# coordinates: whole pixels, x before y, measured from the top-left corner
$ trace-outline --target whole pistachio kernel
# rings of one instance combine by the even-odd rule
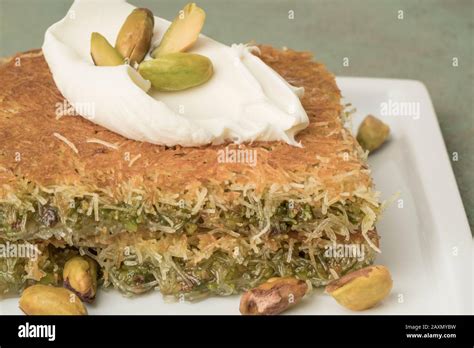
[[[390,131],[389,126],[382,122],[382,121],[371,115],[368,115],[363,121],[358,130],[357,139],[362,148],[371,152],[375,150],[381,146],[385,142],[389,135]]]
[[[281,313],[291,306],[297,303],[301,300],[308,290],[308,286],[304,281],[291,277],[276,277],[268,279],[268,281],[255,288],[248,291],[242,295],[240,303],[240,312],[244,315],[272,315]]]
[[[368,309],[374,306],[388,296],[392,288],[393,284],[389,270],[385,266],[379,265],[374,265],[350,273],[330,283],[326,288],[326,292],[330,294],[340,304],[346,308],[356,311],[360,311]]]
[[[205,22],[206,14],[204,10],[200,8],[194,3],[189,3],[181,10],[164,35],[158,47],[156,47],[150,55],[154,58],[171,53],[184,52],[194,45],[197,40]]]
[[[64,288],[38,284],[29,287],[24,290],[19,301],[19,307],[26,315],[86,315],[87,311],[83,304],[78,296],[69,290]]]
[[[137,8],[128,16],[121,28],[117,37],[115,47],[116,49],[123,57],[128,58],[132,66],[137,63],[141,63],[150,49],[153,35],[154,25],[154,17],[152,12],[145,8]]]
[[[124,64],[124,59],[122,55],[110,44],[106,38],[99,33],[95,32],[91,34],[91,56],[95,65],[98,66],[118,66]]]
[[[141,63],[138,70],[143,78],[150,81],[152,85],[156,90],[164,92],[171,91],[178,91],[187,89],[201,85],[207,82],[213,76],[213,65],[210,59],[204,56],[198,54],[178,52],[169,54],[150,60]]]
[[[84,301],[89,303],[93,301],[95,297],[97,289],[97,265],[95,261],[86,256],[75,256],[66,262],[63,272],[64,286],[65,288],[69,289],[75,293]]]

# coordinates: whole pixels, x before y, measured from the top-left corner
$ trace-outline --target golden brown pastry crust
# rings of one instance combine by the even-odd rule
[[[350,198],[358,187],[370,188],[372,184],[360,147],[349,131],[344,128],[340,115],[343,110],[340,101],[341,96],[333,76],[323,65],[312,60],[312,54],[287,50],[278,50],[268,46],[261,46],[261,58],[293,85],[306,88],[302,103],[310,119],[309,127],[297,135],[297,140],[302,142],[303,148],[294,147],[281,142],[245,144],[241,148],[251,148],[257,150],[257,164],[254,168],[246,164],[232,163],[223,164],[217,162],[217,151],[226,145],[194,148],[175,147],[171,148],[129,140],[89,121],[79,116],[66,116],[57,120],[55,112],[58,103],[63,103],[64,99],[56,87],[40,49],[18,54],[20,65],[16,67],[18,59],[11,59],[0,67],[0,198],[22,178],[45,187],[64,184],[114,190],[124,183],[138,187],[153,187],[169,193],[183,193],[202,186],[213,187],[226,197],[225,186],[228,182],[244,184],[255,184],[257,192],[261,192],[272,184],[302,183],[309,177],[313,177],[328,193],[328,200],[337,200],[342,192],[345,198]],[[85,142],[91,137],[120,145],[117,151],[98,144]],[[78,148],[78,154],[54,136],[55,132],[67,138]],[[131,166],[127,160],[141,154],[140,158]],[[19,153],[21,160],[16,162]]]

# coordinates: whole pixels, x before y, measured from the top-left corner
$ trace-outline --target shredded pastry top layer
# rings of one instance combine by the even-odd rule
[[[122,137],[80,117],[58,114],[73,111],[67,109],[67,104],[57,89],[41,52],[36,50],[17,55],[0,66],[0,198],[14,190],[19,178],[24,178],[38,185],[49,187],[64,185],[79,185],[92,191],[97,189],[110,191],[113,195],[125,182],[128,187],[145,188],[150,187],[159,188],[162,192],[186,194],[200,187],[214,187],[224,200],[233,200],[233,193],[224,189],[230,183],[245,186],[250,184],[257,193],[269,188],[273,184],[279,184],[292,190],[300,190],[309,177],[326,191],[328,202],[350,198],[371,189],[372,182],[363,151],[343,124],[341,96],[333,75],[321,64],[314,61],[311,54],[289,50],[278,50],[268,46],[260,46],[262,59],[293,85],[305,87],[305,94],[302,101],[310,119],[310,126],[298,135],[297,140],[302,142],[303,148],[294,147],[281,142],[229,145],[228,149],[255,151],[256,159],[254,166],[247,163],[222,163],[218,160],[219,150],[225,150],[226,145],[191,148],[175,147],[171,148],[133,141]]]

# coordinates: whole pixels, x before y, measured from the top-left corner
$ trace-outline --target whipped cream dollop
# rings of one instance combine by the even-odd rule
[[[58,89],[72,105],[93,105],[78,111],[85,118],[125,137],[135,140],[170,146],[199,146],[207,144],[218,144],[228,141],[239,143],[257,141],[283,141],[296,146],[295,135],[309,124],[308,117],[300,102],[303,90],[290,85],[278,74],[252,53],[252,48],[242,44],[229,47],[202,35],[189,51],[206,56],[211,59],[214,67],[214,74],[208,82],[200,86],[177,92],[159,92],[152,89],[150,82],[146,80],[133,68],[127,65],[112,67],[95,66],[90,55],[90,38],[92,32],[99,32],[113,44],[120,29],[125,20],[135,7],[122,0],[76,0],[65,17],[47,30],[42,49]],[[155,17],[155,22],[153,42],[159,42],[169,26],[169,21]]]

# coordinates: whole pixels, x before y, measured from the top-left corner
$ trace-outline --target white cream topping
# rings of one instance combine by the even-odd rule
[[[292,145],[300,146],[293,137],[308,125],[308,118],[299,99],[303,91],[290,85],[277,73],[251,53],[252,48],[241,44],[229,47],[202,35],[190,51],[209,57],[214,65],[214,75],[207,83],[191,89],[177,92],[159,92],[152,89],[149,81],[144,80],[132,67],[125,65],[114,67],[96,67],[90,57],[90,37],[92,32],[99,32],[113,44],[123,22],[135,7],[122,0],[76,0],[65,18],[50,27],[46,32],[43,51],[58,89],[71,104],[91,104],[93,108],[85,108],[80,115],[93,122],[130,139],[165,145],[197,146],[232,141],[236,143],[258,141],[284,141]],[[169,26],[169,21],[156,17],[153,42],[158,42]]]

